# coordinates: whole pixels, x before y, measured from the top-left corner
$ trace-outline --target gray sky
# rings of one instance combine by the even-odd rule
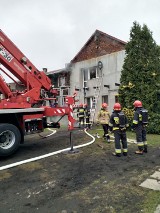
[[[160,45],[160,0],[80,0],[0,0],[0,26],[2,30],[31,61],[40,71],[44,67],[48,67],[49,71],[62,68],[74,57],[94,32],[97,29],[124,41],[129,41],[129,34],[134,21],[136,21],[141,25],[146,24],[153,33],[153,37],[157,44]]]

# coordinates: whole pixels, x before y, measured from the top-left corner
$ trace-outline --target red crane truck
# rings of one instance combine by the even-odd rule
[[[21,82],[25,87],[24,91],[12,91],[9,85],[5,81],[1,74],[0,77],[0,91],[1,95],[0,102],[0,156],[8,156],[14,153],[18,148],[20,144],[24,143],[24,139],[26,134],[31,134],[43,131],[45,127],[59,127],[58,123],[47,123],[47,117],[58,116],[68,116],[68,130],[72,130],[74,122],[73,115],[73,108],[72,106],[75,102],[75,96],[70,96],[66,97],[66,104],[63,108],[56,105],[56,107],[46,106],[45,103],[48,102],[53,102],[58,94],[57,90],[52,87],[51,81],[47,75],[43,71],[39,71],[31,62],[16,46],[5,34],[1,29],[0,31],[0,70],[7,75],[18,84]],[[6,71],[7,70],[19,80],[15,81]]]

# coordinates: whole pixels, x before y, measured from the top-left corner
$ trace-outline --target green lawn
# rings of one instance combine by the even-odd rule
[[[160,135],[152,134],[147,134],[147,141],[150,146],[156,146],[160,145]],[[103,128],[102,130],[101,126],[96,126],[98,127],[94,128],[91,130],[89,131],[93,134],[96,134],[97,133],[101,136],[103,136]],[[136,136],[134,130],[133,132],[131,131],[127,131],[127,138],[132,139],[136,139]],[[113,134],[114,133],[110,134],[113,135]]]

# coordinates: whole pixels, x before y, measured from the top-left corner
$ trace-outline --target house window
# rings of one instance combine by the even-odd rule
[[[64,88],[66,89],[62,89],[62,95],[65,96],[69,95],[69,88]]]
[[[97,66],[96,66],[89,68],[90,78],[90,79],[102,77],[102,70],[98,69]]]
[[[86,98],[86,100],[88,108],[91,108],[91,98]]]
[[[83,77],[83,87],[87,87],[87,81],[92,79],[102,77],[102,70],[96,68],[98,67],[96,66],[88,68],[86,68],[82,69]]]
[[[70,89],[69,88],[61,89],[60,87],[60,91],[59,98],[60,106],[62,106],[66,105],[65,100],[66,96],[68,96],[70,92]]]
[[[102,96],[102,103],[107,103],[108,105],[108,95],[104,95],[106,96]]]
[[[65,76],[61,76],[60,78],[59,76],[59,86],[65,86]]]
[[[89,78],[88,73],[88,69],[82,69],[83,77],[83,88],[87,87],[87,82]]]
[[[118,95],[115,95],[115,103],[118,102],[119,102],[118,97]]]
[[[89,69],[90,77],[90,79],[96,78],[97,76],[97,71],[96,67],[93,67]]]
[[[102,77],[102,69],[97,69],[97,78],[100,77]]]

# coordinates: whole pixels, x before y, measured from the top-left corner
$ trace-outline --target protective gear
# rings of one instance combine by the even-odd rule
[[[111,118],[109,123],[110,129],[112,128],[114,132],[114,130],[118,130],[120,129],[121,131],[125,131],[128,126],[129,126],[127,118],[123,112],[121,110],[120,112],[116,111],[112,113]]]
[[[77,110],[77,116],[79,119],[79,128],[84,128],[84,123],[85,109],[83,108],[83,104],[80,104],[78,109]]]
[[[148,110],[145,109],[140,107],[141,108],[136,108],[136,110],[134,114],[133,127],[133,128],[137,127],[138,124],[143,124],[144,128],[148,123]]]
[[[122,112],[122,111],[118,113],[119,119],[119,126],[122,131],[122,129],[125,130],[126,128],[126,120],[124,112]]]
[[[117,157],[121,157],[121,153],[117,153],[113,152],[112,155]]]
[[[143,108],[140,112],[142,116],[142,123],[143,125],[147,125],[148,123],[148,110],[144,109]]]
[[[119,110],[114,110],[114,111],[111,116],[109,124],[109,129],[111,130],[113,128],[114,135],[115,141],[115,155],[119,157],[121,156],[121,152],[123,152],[123,155],[126,156],[127,156],[128,148],[127,143],[126,128],[129,126],[127,118],[123,112],[118,109],[120,109],[119,105],[121,104],[117,103],[114,105],[116,105],[115,108]],[[122,147],[121,145],[122,142]]]
[[[91,125],[90,118],[90,114],[91,116],[90,110],[87,106],[87,105],[86,103],[84,107],[85,109],[84,108],[85,114],[85,124],[86,128],[90,129]],[[85,106],[86,106],[86,107],[85,108]]]
[[[143,106],[139,103],[139,105],[138,104],[134,106],[137,106],[135,111],[134,114],[132,129],[133,127],[136,133],[136,139],[138,147],[138,151],[134,153],[139,154],[143,154],[143,151],[144,149],[146,153],[147,151],[147,141],[146,136],[147,132],[145,126],[147,125],[148,121],[148,114],[147,110],[146,110],[141,107],[137,107],[139,106]],[[145,122],[144,124],[142,123]],[[143,114],[142,112],[143,110]]]
[[[103,138],[109,143],[110,143],[110,135],[105,133],[104,132]],[[105,125],[104,128],[106,133],[108,131],[108,127],[107,129]]]
[[[83,107],[83,104],[81,103],[80,102],[79,107]]]
[[[148,152],[147,147],[147,145],[144,145],[144,149],[143,152],[147,153]]]
[[[120,103],[115,103],[113,108],[114,108],[115,111],[120,111],[121,110],[121,106]]]
[[[143,150],[138,150],[134,153],[137,154],[143,155]]]
[[[102,108],[107,108],[108,107],[107,103],[103,103],[102,106]]]
[[[133,104],[135,108],[142,107],[142,102],[138,100],[136,100]]]
[[[100,124],[102,125],[104,133],[103,137],[108,140],[106,141],[109,142],[110,142],[110,137],[108,133],[108,127],[109,127],[108,125],[110,117],[110,115],[107,109],[107,104],[105,103],[103,103],[102,106],[103,107],[98,113],[97,119]]]
[[[108,124],[109,123],[110,115],[108,111],[108,110],[102,108],[98,113],[97,118],[97,119],[100,123],[101,124]]]

